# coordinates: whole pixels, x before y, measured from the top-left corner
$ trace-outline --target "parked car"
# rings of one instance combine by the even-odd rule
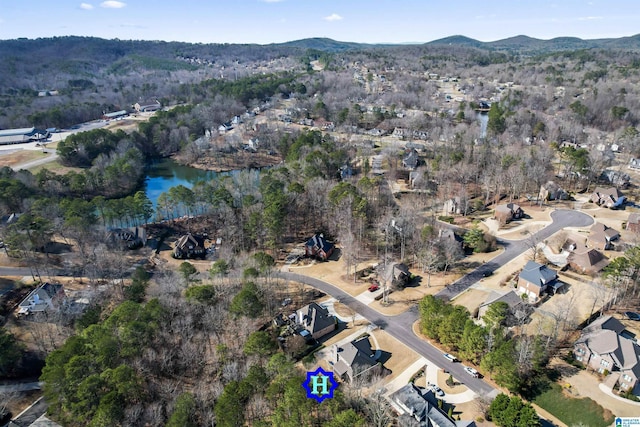
[[[285,300],[284,298],[281,304],[283,308],[284,307],[292,303],[292,299],[290,298],[285,298]]]
[[[628,311],[624,313],[625,315],[629,320],[640,321],[640,314],[635,312]]]
[[[375,284],[373,284],[368,288],[369,292],[374,292],[378,290],[379,290],[379,285]]]
[[[452,362],[457,362],[457,358],[454,356],[448,353],[444,353],[443,356],[447,359]]]
[[[439,397],[443,397],[445,393],[444,393],[442,389],[441,389],[437,386],[433,386],[432,389],[435,394]]]
[[[464,366],[465,373],[466,372],[470,375],[476,378],[480,377],[478,371],[473,368]]]

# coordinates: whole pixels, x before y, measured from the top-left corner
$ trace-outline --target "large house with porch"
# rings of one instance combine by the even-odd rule
[[[604,381],[611,386],[618,386],[621,391],[631,391],[636,395],[640,394],[640,388],[638,382],[640,375],[640,347],[633,336],[625,330],[625,326],[618,320],[610,316],[601,316],[583,329],[580,338],[575,342],[573,352],[575,358],[586,366],[602,374],[609,374],[608,379]]]

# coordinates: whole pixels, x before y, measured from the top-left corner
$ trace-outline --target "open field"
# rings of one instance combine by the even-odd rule
[[[20,149],[15,151],[0,151],[0,168],[5,166],[12,167],[37,159],[42,158],[48,156],[40,150],[24,150]]]

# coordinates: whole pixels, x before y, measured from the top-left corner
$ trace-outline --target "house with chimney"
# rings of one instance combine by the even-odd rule
[[[613,242],[619,239],[620,235],[618,231],[599,222],[597,222],[590,228],[590,233],[587,239],[587,246],[600,250],[610,250],[613,246]]]
[[[373,350],[367,334],[350,342],[342,346],[333,345],[333,350],[334,360],[332,361],[334,373],[342,379],[350,382],[361,376],[367,376],[383,374],[387,371],[378,360],[380,356],[381,352]]]
[[[323,234],[316,234],[308,240],[305,244],[305,255],[309,257],[315,257],[321,260],[326,261],[330,257],[334,250],[335,246],[334,244],[326,240]]]
[[[594,203],[600,206],[615,209],[621,206],[624,202],[625,198],[622,194],[617,188],[613,187],[597,187],[592,194],[590,200]]]
[[[448,416],[446,412],[439,407],[437,398],[432,390],[422,388],[410,383],[388,396],[392,405],[399,415],[397,422],[400,427],[476,427],[475,421],[454,420]]]
[[[530,300],[535,301],[540,298],[542,294],[555,285],[558,277],[556,271],[546,266],[533,261],[528,261],[519,275],[517,285],[518,286],[517,291],[520,294],[525,294]]]
[[[298,310],[295,314],[295,323],[303,329],[300,335],[308,339],[318,339],[327,334],[335,330],[337,326],[337,321],[336,317],[330,314],[327,308],[321,306],[314,302]]]
[[[574,344],[573,353],[575,358],[587,367],[601,374],[609,375],[605,382],[614,386],[625,392],[630,391],[636,395],[640,395],[640,388],[637,381],[640,377],[640,347],[632,334],[625,330],[625,326],[618,320],[609,315],[600,317],[584,328],[579,339]]]

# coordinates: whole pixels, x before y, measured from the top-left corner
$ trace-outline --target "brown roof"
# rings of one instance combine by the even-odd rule
[[[595,249],[590,249],[586,247],[579,247],[568,256],[568,262],[574,264],[586,272],[592,273],[596,273],[602,270],[609,263],[609,259],[607,258],[600,252]]]

